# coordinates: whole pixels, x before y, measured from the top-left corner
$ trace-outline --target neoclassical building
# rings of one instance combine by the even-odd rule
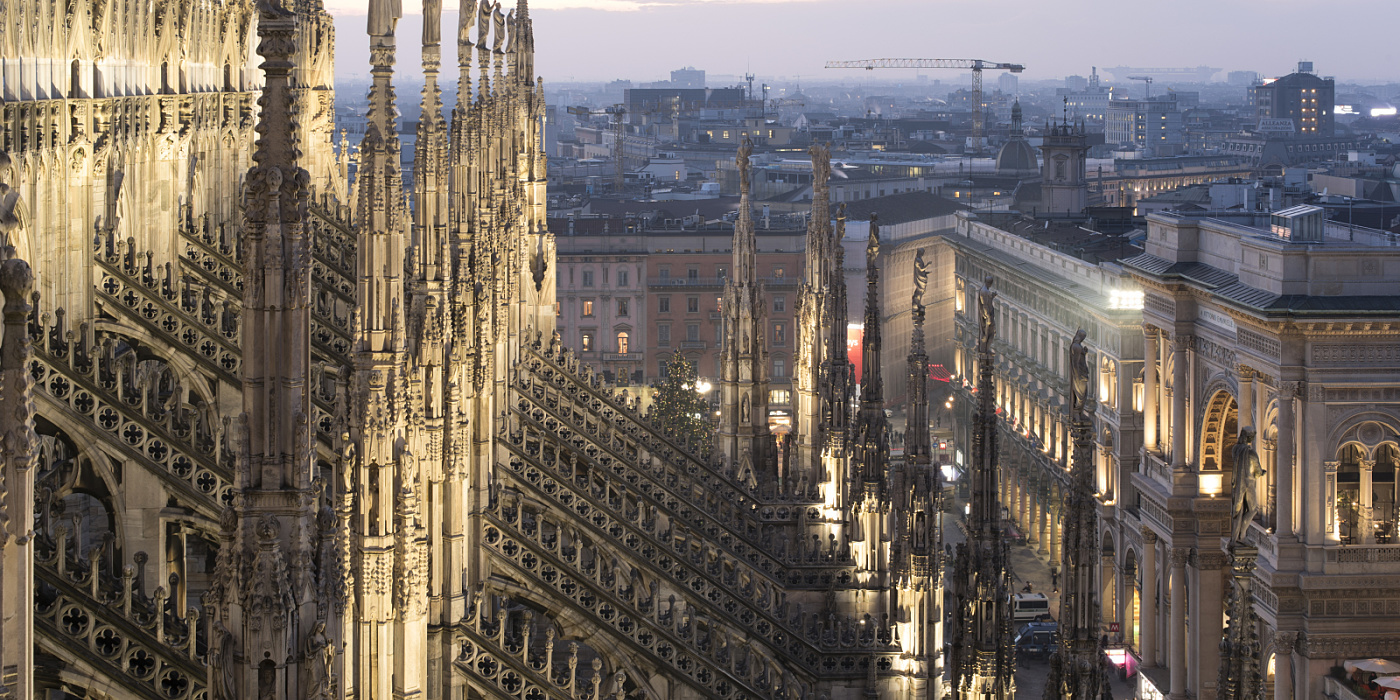
[[[1031,219],[1014,213],[962,213],[956,229],[942,238],[954,261],[953,295],[955,334],[954,380],[955,454],[966,461],[971,442],[968,426],[977,398],[972,373],[977,335],[976,292],[990,276],[998,289],[999,330],[996,357],[996,404],[1000,410],[1000,502],[1025,539],[1052,567],[1063,568],[1062,533],[1072,464],[1067,353],[1075,331],[1085,329],[1096,402],[1094,409],[1094,495],[1101,509],[1098,536],[1102,554],[1096,572],[1104,630],[1118,623],[1122,642],[1133,648],[1137,643],[1136,611],[1139,603],[1133,579],[1138,528],[1132,508],[1123,506],[1132,496],[1131,476],[1138,469],[1142,430],[1139,375],[1142,365],[1140,284],[1117,262],[1117,257],[1141,250],[1085,227],[1083,221]]]
[[[1135,512],[1141,598],[1139,610],[1143,664],[1163,668],[1145,675],[1139,696],[1216,697],[1222,600],[1230,575],[1221,541],[1230,528],[1235,444],[1243,427],[1257,431],[1256,450],[1266,474],[1256,480],[1258,512],[1246,539],[1259,550],[1253,594],[1265,687],[1276,699],[1351,695],[1329,672],[1346,660],[1399,654],[1400,545],[1395,544],[1397,441],[1400,430],[1400,373],[1395,279],[1400,275],[1400,252],[1394,234],[1327,225],[1320,209],[1304,207],[1273,214],[1201,217],[1170,213],[1150,215],[1145,252],[1122,263],[1144,291],[1143,452],[1122,510]]]

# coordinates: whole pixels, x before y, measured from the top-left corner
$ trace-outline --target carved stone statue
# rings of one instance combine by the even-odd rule
[[[741,193],[747,193],[750,189],[750,159],[753,147],[752,141],[746,137],[741,144],[738,150],[736,158],[736,165],[740,178],[740,187]]]
[[[819,143],[811,145],[809,152],[812,162],[814,188],[821,188],[826,186],[830,176],[830,152],[829,147]]]
[[[483,51],[487,49],[491,26],[492,3],[488,0],[482,0],[478,6],[479,11],[477,19],[477,47]]]
[[[1074,418],[1087,416],[1089,381],[1089,368],[1087,358],[1087,349],[1083,343],[1087,335],[1085,330],[1081,329],[1076,332],[1069,349],[1069,361],[1068,365],[1071,393],[1071,413]]]
[[[464,46],[472,46],[470,31],[475,21],[477,10],[477,0],[461,0],[459,9],[458,44]]]
[[[438,45],[441,40],[441,16],[442,0],[423,0],[423,21],[422,44],[427,45]]]
[[[996,334],[996,313],[994,301],[998,293],[992,289],[993,279],[989,274],[984,280],[984,284],[978,293],[978,298],[980,317],[980,337],[978,347],[978,351],[989,351]]]
[[[393,36],[396,22],[402,17],[402,9],[401,0],[369,0],[367,33],[372,36]]]
[[[23,209],[20,205],[19,193],[11,187],[9,183],[13,170],[11,159],[7,152],[0,151],[0,247],[13,247],[18,241],[19,234],[24,228]]]
[[[866,251],[867,259],[867,269],[874,269],[880,250],[878,215],[872,212],[869,219],[870,223],[869,238]]]
[[[213,643],[210,656],[211,680],[211,700],[236,700],[235,673],[235,639],[221,620],[215,620],[213,627]]]
[[[914,262],[914,290],[912,304],[915,306],[920,306],[928,284],[928,265],[924,258],[924,249],[922,248],[917,250]]]
[[[333,665],[334,648],[330,644],[325,634],[325,621],[317,621],[305,642],[304,655],[306,666],[306,674],[305,697],[311,699],[322,699],[330,697],[330,675]]]
[[[1246,426],[1241,429],[1236,443],[1232,450],[1234,465],[1232,494],[1231,529],[1231,545],[1244,541],[1249,524],[1254,518],[1258,511],[1256,500],[1257,480],[1265,475],[1266,471],[1262,466],[1254,446],[1256,432],[1253,427]]]

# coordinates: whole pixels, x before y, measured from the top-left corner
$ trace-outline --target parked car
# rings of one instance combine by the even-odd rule
[[[1045,660],[1056,651],[1058,646],[1058,623],[1052,622],[1033,622],[1025,625],[1017,635],[1014,642],[1018,659],[1027,660],[1034,659]]]

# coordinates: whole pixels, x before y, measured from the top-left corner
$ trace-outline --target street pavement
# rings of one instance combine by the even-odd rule
[[[1009,550],[1009,560],[1015,592],[1021,592],[1026,584],[1030,583],[1032,592],[1044,593],[1049,597],[1052,617],[1059,618],[1060,594],[1052,584],[1048,555],[1039,555],[1036,551],[1037,545],[1013,544]],[[1049,669],[1048,661],[1041,659],[1018,659],[1016,678],[1016,698],[1028,700],[1042,700]],[[965,533],[962,524],[962,510],[959,506],[955,514],[943,514],[945,540],[955,551],[958,544],[965,541]],[[1110,684],[1113,699],[1126,700],[1135,697],[1136,678],[1121,680],[1115,669],[1110,669]]]

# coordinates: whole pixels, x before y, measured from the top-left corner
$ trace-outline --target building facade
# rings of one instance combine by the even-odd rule
[[[1335,80],[1314,75],[1311,62],[1300,62],[1298,71],[1251,87],[1257,116],[1261,120],[1287,120],[1293,132],[1300,136],[1311,137],[1332,137],[1335,133]]]
[[[1175,94],[1140,99],[1114,98],[1107,103],[1104,125],[1105,142],[1109,144],[1128,145],[1151,150],[1156,156],[1171,156],[1181,154],[1185,145],[1185,134],[1182,111],[1179,106]]]
[[[1320,209],[1304,207],[1285,216],[1265,215],[1213,218],[1164,213],[1151,215],[1145,253],[1123,263],[1144,290],[1143,449],[1124,508],[1134,510],[1140,524],[1141,648],[1144,663],[1164,669],[1142,677],[1161,694],[1216,698],[1221,594],[1230,576],[1223,549],[1232,515],[1237,438],[1246,427],[1258,436],[1254,449],[1265,472],[1247,497],[1260,505],[1244,539],[1259,550],[1253,598],[1265,690],[1276,698],[1350,696],[1353,691],[1328,673],[1347,659],[1395,655],[1400,647],[1395,635],[1394,503],[1395,437],[1400,426],[1393,352],[1397,329],[1385,320],[1396,314],[1392,280],[1400,266],[1394,235],[1324,223]]]
[[[1097,263],[1062,251],[1086,248],[1079,226],[1058,221],[1049,224],[1010,214],[961,213],[957,229],[943,238],[953,259],[954,385],[955,445],[960,466],[969,454],[971,417],[978,398],[972,378],[977,337],[977,292],[989,276],[995,282],[998,325],[995,374],[1001,464],[999,501],[1028,544],[1054,568],[1063,567],[1062,525],[1070,515],[1062,509],[1071,488],[1072,453],[1068,351],[1075,332],[1083,328],[1094,396],[1092,466],[1094,493],[1101,514],[1098,533],[1102,555],[1094,564],[1102,630],[1114,642],[1138,648],[1137,611],[1140,599],[1132,579],[1138,560],[1132,552],[1138,539],[1136,514],[1120,505],[1132,497],[1131,475],[1138,469],[1142,430],[1138,377],[1142,366],[1141,321],[1141,287],[1115,260],[1123,254],[1092,256],[1105,260]]]

